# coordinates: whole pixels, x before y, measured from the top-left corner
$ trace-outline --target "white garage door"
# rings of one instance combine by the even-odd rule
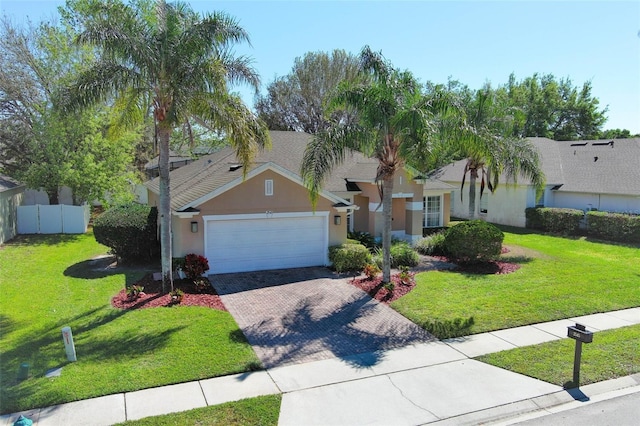
[[[314,266],[327,264],[328,230],[328,212],[316,212],[315,214],[307,213],[272,213],[268,218],[265,214],[257,215],[205,216],[206,228],[205,254],[209,261],[210,274]]]

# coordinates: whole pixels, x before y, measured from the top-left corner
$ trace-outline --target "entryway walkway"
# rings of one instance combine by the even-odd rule
[[[295,269],[216,275],[210,277],[211,282],[266,368],[374,352],[436,340],[430,334],[387,306],[371,299],[366,293],[349,284],[326,268],[299,268]]]

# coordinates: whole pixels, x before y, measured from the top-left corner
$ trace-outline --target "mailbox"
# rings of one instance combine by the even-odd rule
[[[585,326],[577,323],[575,324],[577,325],[568,327],[568,334],[567,336],[581,342],[586,343],[591,343],[593,340],[593,332],[587,331]]]

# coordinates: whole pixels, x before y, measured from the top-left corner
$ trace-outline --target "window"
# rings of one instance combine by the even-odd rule
[[[269,179],[267,180],[265,180],[265,196],[272,196],[273,194],[273,180]]]
[[[441,196],[429,196],[423,198],[424,216],[423,227],[437,227],[441,226],[440,218],[441,216]]]

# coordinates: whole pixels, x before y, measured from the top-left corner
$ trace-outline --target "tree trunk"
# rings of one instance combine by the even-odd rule
[[[476,203],[476,185],[477,173],[473,170],[470,171],[469,194],[469,219],[475,219]]]
[[[161,262],[162,268],[162,284],[163,294],[173,290],[172,257],[171,224],[170,188],[169,167],[169,142],[171,129],[164,126],[160,123],[158,131],[159,147],[159,176],[160,202],[158,208],[158,212],[160,219]]]
[[[389,176],[386,176],[383,181],[383,190],[382,205],[383,209],[384,225],[382,233],[383,251],[383,282],[388,284],[391,280],[391,258],[390,253],[392,229],[392,206],[393,180],[393,175]]]
[[[48,196],[50,205],[58,205],[59,203],[59,192],[57,187],[55,188],[47,189],[46,192]]]

